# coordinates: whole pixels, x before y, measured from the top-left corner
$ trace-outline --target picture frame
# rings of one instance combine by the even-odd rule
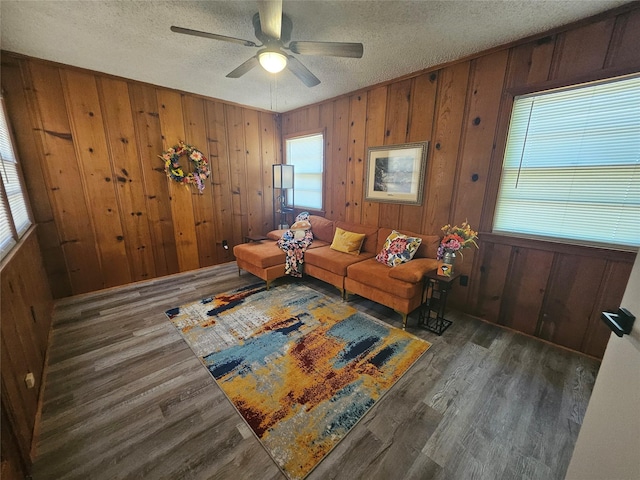
[[[365,201],[393,203],[412,205],[422,205],[424,190],[428,141],[403,144],[371,147],[368,148],[365,175]]]

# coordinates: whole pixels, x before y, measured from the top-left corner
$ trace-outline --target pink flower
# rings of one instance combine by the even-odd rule
[[[394,254],[398,254],[403,253],[406,249],[406,245],[407,243],[406,239],[402,239],[398,238],[391,242],[389,249],[390,253]]]
[[[454,239],[450,239],[449,241],[444,244],[444,248],[456,251],[460,249],[462,245],[461,244],[458,240]]]
[[[387,263],[388,259],[388,254],[387,250],[383,250],[378,254],[376,258],[379,262],[383,263]]]

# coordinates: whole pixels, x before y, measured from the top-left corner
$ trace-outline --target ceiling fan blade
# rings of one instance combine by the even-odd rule
[[[231,37],[199,31],[180,27],[176,26],[171,26],[170,30],[176,33],[184,34],[217,40],[240,44],[251,47],[257,47],[258,45],[252,41]]]
[[[342,57],[362,58],[363,54],[363,45],[360,43],[324,42],[299,41],[292,41],[287,48],[294,53],[308,55],[318,55]]]
[[[238,78],[245,74],[259,64],[258,58],[255,55],[225,76],[228,78]]]
[[[263,33],[272,38],[277,40],[281,38],[282,20],[282,0],[258,0],[258,6],[261,29]]]
[[[290,55],[286,55],[287,57],[287,68],[305,84],[306,86],[311,87],[315,86],[322,82],[312,73],[300,62],[294,57]]]

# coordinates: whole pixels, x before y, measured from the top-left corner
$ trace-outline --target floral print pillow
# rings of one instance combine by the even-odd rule
[[[392,267],[408,262],[413,258],[423,240],[418,237],[409,237],[394,230],[387,238],[380,253],[375,257],[377,261]]]

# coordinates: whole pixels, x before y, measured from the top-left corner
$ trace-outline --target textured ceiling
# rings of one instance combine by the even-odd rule
[[[624,0],[432,1],[372,1],[358,0],[328,1],[284,0],[283,10],[293,21],[292,40],[360,42],[364,44],[364,57],[359,59],[296,55],[321,81],[321,85],[307,88],[288,70],[272,76],[258,66],[239,79],[229,79],[224,76],[256,53],[257,49],[235,44],[173,33],[168,29],[173,25],[256,41],[251,20],[257,9],[256,1],[140,1],[0,0],[1,49],[217,98],[258,108],[283,112],[398,77],[581,19],[628,2]]]

